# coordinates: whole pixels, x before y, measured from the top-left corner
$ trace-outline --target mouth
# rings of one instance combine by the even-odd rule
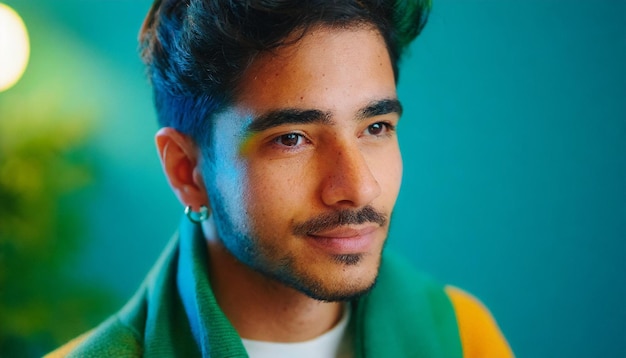
[[[332,255],[361,254],[369,251],[373,244],[376,238],[376,234],[380,226],[371,224],[364,226],[344,226],[322,231],[307,235],[308,241],[313,245]]]
[[[339,227],[332,229],[309,234],[311,236],[316,238],[339,239],[346,239],[355,238],[368,235],[374,232],[379,226],[369,225],[361,228],[355,227],[351,227],[347,226]]]

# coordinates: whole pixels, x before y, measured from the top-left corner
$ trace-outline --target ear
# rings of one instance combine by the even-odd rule
[[[172,189],[179,200],[185,206],[190,205],[194,211],[197,211],[201,205],[205,205],[209,206],[208,197],[202,176],[202,172],[200,166],[200,150],[192,139],[172,128],[168,127],[163,127],[155,134],[155,140],[158,152],[164,172]]]

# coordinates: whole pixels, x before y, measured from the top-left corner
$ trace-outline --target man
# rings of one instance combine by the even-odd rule
[[[403,109],[395,93],[400,53],[421,32],[430,6],[428,0],[400,1],[280,1],[156,0],[147,16],[140,37],[143,55],[153,87],[160,125],[156,142],[162,165],[173,191],[186,208],[179,232],[133,299],[122,310],[99,327],[61,348],[56,354],[78,356],[331,357],[503,357],[513,355],[490,315],[475,299],[458,289],[442,286],[417,273],[393,255],[383,252],[391,215],[400,188],[402,163],[395,129]]]

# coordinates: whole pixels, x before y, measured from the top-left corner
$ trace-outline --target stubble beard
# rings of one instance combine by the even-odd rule
[[[280,248],[273,245],[263,244],[269,242],[281,242],[281,240],[263,240],[260,234],[256,234],[253,239],[250,235],[241,235],[238,241],[247,243],[246,254],[247,258],[241,261],[253,270],[273,280],[298,291],[313,299],[326,302],[342,302],[354,300],[366,294],[375,286],[381,259],[382,251],[366,254],[362,253],[331,255],[327,264],[329,273],[326,277],[316,277],[300,264],[297,256],[291,253],[282,252]],[[294,236],[303,238],[331,228],[352,224],[375,223],[383,227],[388,223],[387,217],[368,206],[359,210],[353,211],[345,210],[319,216],[300,224],[295,225],[293,230]],[[337,279],[333,284],[332,272],[341,272],[356,268],[360,265],[376,265],[370,277],[362,277],[355,281],[346,281],[346,279]],[[374,254],[377,257],[366,257]],[[376,261],[368,263],[372,259]]]
[[[362,261],[363,255],[361,254],[346,254],[342,255],[337,255],[333,256],[333,260],[338,264],[343,264],[347,266],[353,266],[357,265]]]
[[[294,289],[313,299],[324,302],[346,302],[354,300],[365,295],[375,286],[377,278],[380,261],[379,256],[374,276],[356,284],[348,282],[338,285],[329,286],[327,282],[328,278],[317,278],[303,270],[298,269],[297,259],[291,255],[278,260],[279,264],[270,269],[267,265],[261,265],[249,266],[254,270],[267,277],[286,286]],[[329,270],[336,270],[341,271],[360,264],[364,261],[364,254],[347,254],[345,255],[335,255],[331,257],[329,265],[335,265]]]
[[[266,243],[271,242],[281,242],[281,240],[266,240],[258,233],[245,232],[245,230],[238,230],[228,215],[221,196],[215,194],[212,201],[214,210],[213,215],[220,241],[233,257],[249,268],[272,280],[298,291],[313,299],[326,302],[344,302],[353,300],[366,294],[375,286],[382,255],[382,247],[379,252],[367,254],[358,253],[354,254],[344,254],[331,256],[328,262],[329,270],[342,271],[353,269],[357,266],[368,264],[366,255],[376,255],[375,262],[370,263],[376,266],[371,277],[364,277],[358,282],[345,282],[331,285],[323,281],[328,281],[328,277],[317,278],[305,269],[300,269],[297,256],[289,252],[285,253],[279,248]],[[385,227],[388,221],[387,216],[368,206],[356,211],[345,210],[322,215],[294,226],[293,233],[295,237],[302,237],[335,227],[346,225],[357,225],[370,222]]]

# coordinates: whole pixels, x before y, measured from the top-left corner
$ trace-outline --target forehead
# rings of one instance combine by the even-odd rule
[[[254,112],[260,112],[288,107],[295,108],[316,108],[331,112],[339,111],[383,98],[392,98],[396,97],[394,74],[386,45],[378,31],[368,27],[343,28],[339,29],[322,27],[308,32],[298,41],[269,53],[265,53],[255,59],[242,78],[237,97],[236,104]]]

